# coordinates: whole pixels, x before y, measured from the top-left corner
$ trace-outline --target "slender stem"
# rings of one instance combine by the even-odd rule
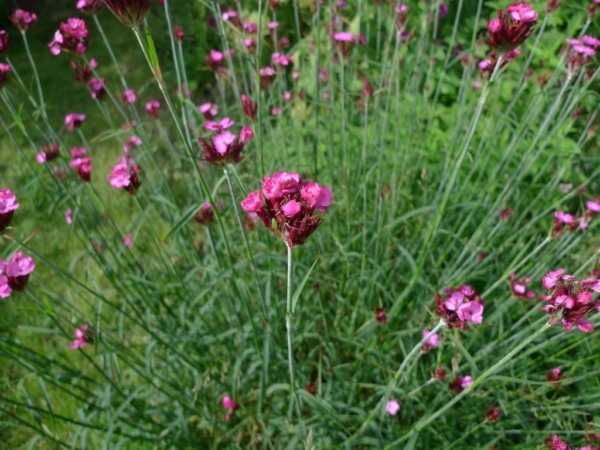
[[[293,264],[292,247],[287,244],[287,286],[286,319],[287,340],[288,350],[288,365],[290,377],[290,386],[291,392],[295,395],[294,371],[293,362],[292,335],[293,332],[292,327],[292,322],[293,318],[292,313],[292,294],[293,278],[292,280]]]
[[[43,93],[37,68],[29,47],[27,36],[25,31],[21,32],[23,39],[25,49],[33,71],[39,98],[41,114],[43,118],[47,123],[47,117],[46,113],[44,100]]]

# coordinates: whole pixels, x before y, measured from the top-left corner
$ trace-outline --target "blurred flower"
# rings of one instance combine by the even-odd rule
[[[573,448],[568,442],[560,440],[557,435],[553,435],[553,437],[551,438],[545,439],[544,442],[545,447],[551,450],[574,450],[574,446]]]
[[[17,9],[9,18],[12,24],[22,32],[24,32],[28,30],[30,26],[38,20],[38,16],[34,13],[27,12],[21,9]]]
[[[52,54],[57,55],[62,51],[71,52],[82,54],[86,51],[89,40],[88,35],[89,33],[84,20],[77,18],[70,18],[65,22],[61,23],[60,28],[55,33],[54,38],[48,45]]]
[[[1,268],[0,269],[0,298],[5,298],[9,297],[12,292],[12,290],[9,285],[7,276],[3,274]],[[2,262],[1,260],[0,263]]]
[[[278,66],[284,68],[290,65],[293,61],[293,57],[291,56],[287,56],[278,52],[276,52],[272,54],[271,58],[273,63]]]
[[[104,0],[104,2],[111,12],[126,26],[133,28],[139,26],[151,5],[149,0]]]
[[[210,202],[205,202],[194,216],[193,219],[200,224],[207,225],[215,221],[215,214]],[[217,209],[220,209],[220,205],[218,203],[215,205]]]
[[[282,110],[282,108],[280,107],[273,107],[271,110],[271,115],[276,116],[281,114]]]
[[[289,247],[296,245],[303,245],[308,237],[315,231],[323,220],[323,216],[315,211],[326,212],[332,202],[332,193],[330,189],[315,182],[303,182],[298,173],[290,172],[275,172],[272,177],[267,176],[263,179],[261,191],[253,191],[240,203],[245,211],[257,213],[260,219],[270,232],[284,240]]]
[[[494,404],[490,404],[486,411],[486,420],[490,423],[495,423],[498,421],[500,414],[500,410],[496,408]]]
[[[85,346],[86,343],[93,343],[93,338],[92,334],[88,328],[89,328],[87,324],[83,324],[78,328],[76,328],[74,332],[76,338],[71,342],[70,347],[72,350],[76,350]]]
[[[123,189],[134,196],[141,184],[138,175],[140,169],[133,158],[129,156],[122,156],[118,158],[118,163],[113,168],[111,172],[107,177],[111,186],[116,189]]]
[[[73,224],[72,223],[72,209],[68,208],[70,209],[67,209],[64,215],[65,222],[69,225]]]
[[[440,342],[438,333],[433,333],[433,335],[429,329],[425,329],[422,333],[422,339],[427,339],[423,345],[422,347],[422,351],[424,352],[428,352],[431,348],[436,347],[438,346]]]
[[[380,307],[376,307],[374,311],[376,321],[382,324],[386,324],[387,323],[387,319],[386,312],[385,308]]]
[[[183,28],[179,26],[175,25],[173,28],[173,33],[175,38],[179,41],[183,41],[185,34]]]
[[[456,289],[448,287],[444,289],[446,296],[446,301],[438,294],[436,297],[437,313],[445,323],[448,328],[452,328],[457,327],[465,330],[468,322],[477,323],[481,323],[485,302],[475,291],[470,285],[463,285]]]
[[[260,85],[261,89],[265,89],[274,81],[275,77],[275,71],[272,67],[268,66],[260,69],[259,68],[260,81]]]
[[[588,210],[589,211],[595,213],[600,213],[600,197],[595,198],[597,199],[591,200],[586,202],[586,206]]]
[[[125,104],[129,105],[135,103],[137,99],[135,91],[132,89],[127,89],[123,92],[122,96],[122,100]]]
[[[217,116],[219,109],[218,105],[209,102],[199,105],[198,108],[199,112],[201,113],[206,120],[211,120],[215,117]]]
[[[241,95],[242,106],[243,112],[246,117],[252,122],[255,120],[258,106],[256,101],[253,101],[251,98],[244,94]]]
[[[541,310],[548,313],[550,317],[549,322],[552,325],[562,325],[566,331],[570,331],[574,325],[582,331],[587,333],[594,330],[594,325],[584,317],[594,310],[600,310],[600,303],[594,297],[593,291],[600,292],[600,281],[593,279],[584,279],[580,281],[573,276],[564,273],[564,269],[558,269],[550,272],[543,277],[542,283],[548,291],[548,295],[544,295],[540,297],[548,304]]]
[[[36,159],[39,164],[42,164],[48,161],[51,161],[57,158],[59,153],[59,145],[57,141],[55,143],[43,145],[40,152],[36,154]]]
[[[148,102],[147,102],[145,106],[146,111],[154,118],[157,118],[159,113],[160,106],[161,106],[159,101],[157,100],[153,100]]]
[[[87,83],[91,95],[93,99],[98,100],[102,100],[106,95],[106,86],[107,82],[106,82],[105,78],[93,78]]]
[[[35,264],[30,256],[24,256],[20,250],[19,252],[14,253],[10,261],[0,261],[0,266],[4,266],[4,270],[0,270],[2,272],[6,275],[9,287],[14,291],[23,291],[28,283],[29,276],[35,268]]]
[[[557,383],[553,386],[557,389],[561,389],[561,386],[559,382],[563,379],[564,375],[563,375],[561,370],[559,367],[555,367],[546,374],[546,379],[548,382]]]
[[[385,409],[386,412],[392,416],[395,416],[401,408],[399,402],[395,399],[390,399],[387,403]]]
[[[76,128],[79,128],[83,122],[86,118],[86,114],[79,114],[71,113],[67,115],[66,115],[64,121],[68,131],[72,131]]]
[[[134,246],[133,239],[132,233],[128,233],[125,237],[123,241],[124,245],[130,249]]]
[[[93,76],[93,70],[99,65],[95,59],[92,59],[89,65],[85,62],[78,63],[72,60],[70,64],[74,72],[73,77],[75,81],[87,84]]]
[[[9,187],[8,188],[0,189],[0,231],[2,231],[8,227],[11,223],[14,211],[18,209],[20,205],[17,202],[16,196]]]
[[[560,5],[560,0],[547,0],[546,7],[546,12],[549,14],[557,10]]]
[[[449,9],[449,7],[447,3],[443,2],[441,3],[440,4],[438,14],[439,19],[441,19],[447,16]]]
[[[91,162],[91,158],[85,156],[87,149],[82,147],[83,148],[73,148],[70,150],[72,159],[69,164],[69,166],[75,168],[80,178],[85,182],[89,182],[91,178],[92,167]]]
[[[527,290],[527,286],[530,282],[530,278],[528,277],[524,279],[520,279],[516,280],[516,276],[513,272],[510,276],[510,288],[513,296],[519,299],[531,299],[535,298],[535,292]]]
[[[11,70],[11,66],[7,64],[1,63],[0,64],[0,90],[5,85],[8,80],[8,74]]]
[[[572,74],[576,74],[596,56],[596,48],[600,46],[600,40],[590,36],[584,36],[580,39],[573,39],[569,38],[564,41],[570,46],[566,49],[567,65],[567,71]]]
[[[103,0],[78,0],[76,5],[77,9],[84,13],[92,15],[98,13],[101,9],[103,5]]]
[[[203,156],[205,161],[218,166],[222,166],[231,163],[240,163],[243,159],[241,152],[245,146],[254,135],[253,131],[248,126],[243,126],[238,137],[235,133],[225,130],[235,123],[228,118],[224,118],[219,122],[208,122],[204,125],[206,129],[216,132],[208,141],[200,136],[199,141],[204,151]]]
[[[490,20],[487,25],[489,36],[487,41],[490,46],[501,55],[506,54],[520,45],[530,36],[537,21],[538,15],[536,11],[527,3],[514,3],[506,8],[506,11],[498,10],[496,18]]]
[[[243,24],[243,29],[248,33],[252,34],[256,33],[258,29],[258,25],[256,23],[248,21],[245,21]]]
[[[512,214],[512,209],[508,208],[504,209],[502,209],[499,215],[500,219],[503,220],[507,220]]]
[[[131,135],[127,140],[123,146],[123,152],[127,153],[132,149],[136,147],[139,147],[142,143],[142,139],[135,135]]]
[[[471,376],[458,376],[454,381],[450,383],[449,387],[454,391],[458,393],[462,391],[468,387],[472,384],[473,380]]]
[[[222,400],[222,406],[229,411],[227,412],[226,417],[226,421],[230,421],[231,415],[235,410],[239,408],[239,407],[229,396],[225,396]]]
[[[10,37],[7,31],[3,30],[0,30],[0,56],[5,56],[8,52],[10,44]]]

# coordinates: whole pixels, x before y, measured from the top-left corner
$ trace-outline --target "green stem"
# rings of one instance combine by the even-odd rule
[[[37,68],[29,47],[27,36],[25,31],[21,31],[24,43],[25,49],[33,71],[39,98],[41,115],[45,122],[47,122],[47,117],[46,113],[44,100],[43,93]]]
[[[293,335],[292,324],[293,317],[292,314],[292,291],[293,281],[292,277],[293,267],[293,254],[291,245],[287,245],[287,290],[286,313],[287,347],[288,345],[288,365],[290,377],[290,388],[293,395],[295,395],[294,371],[293,362],[292,333]]]

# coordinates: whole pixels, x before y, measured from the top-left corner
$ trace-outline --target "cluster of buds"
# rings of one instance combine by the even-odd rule
[[[436,312],[444,322],[449,329],[456,327],[462,329],[466,329],[468,322],[480,324],[482,321],[482,316],[484,309],[485,302],[475,291],[470,285],[463,285],[456,289],[448,287],[443,290],[446,295],[445,301],[440,294],[436,294]]]
[[[564,376],[561,369],[558,367],[556,367],[547,372],[546,377],[546,381],[550,383],[554,383],[554,387],[557,389],[561,389],[562,388],[559,382],[563,379]]]
[[[323,220],[323,216],[319,212],[325,213],[332,202],[332,193],[330,189],[315,182],[303,182],[298,173],[276,172],[272,177],[266,176],[262,182],[262,190],[251,192],[241,203],[244,210],[249,213],[256,213],[268,230],[285,241],[290,249],[295,245],[303,245],[308,237],[315,231]]]
[[[89,33],[84,20],[77,18],[70,18],[65,22],[61,23],[60,28],[55,33],[54,38],[48,45],[52,54],[57,56],[61,51],[72,52],[82,54],[86,51],[89,40]]]
[[[137,27],[143,20],[147,12],[151,5],[150,0],[104,0],[104,2],[111,12],[126,26],[133,28]]]
[[[0,189],[0,232],[7,228],[10,224],[15,210],[19,209],[19,203],[17,203],[16,195],[12,191],[10,188]]]
[[[183,28],[177,25],[176,24],[173,28],[173,34],[176,39],[180,42],[181,42],[184,40],[185,34]]]
[[[138,174],[140,170],[140,168],[132,157],[128,156],[123,156],[118,158],[118,163],[113,168],[111,172],[107,177],[111,186],[116,189],[123,189],[134,196],[141,184]]]
[[[107,83],[105,78],[93,78],[87,83],[92,98],[95,100],[102,100],[106,95],[106,87]]]
[[[41,147],[41,151],[36,154],[36,159],[39,164],[44,164],[45,162],[54,160],[58,157],[59,153],[59,142],[55,142],[50,144],[46,144]]]
[[[73,351],[83,347],[88,343],[93,343],[93,334],[89,328],[87,324],[83,324],[78,328],[76,328],[74,332],[76,338],[71,342],[70,347]]]
[[[7,298],[14,291],[23,291],[28,283],[29,276],[35,268],[35,264],[31,257],[22,255],[24,254],[19,251],[14,254],[9,261],[0,259],[0,298]]]
[[[569,45],[566,51],[567,61],[567,71],[571,74],[576,74],[586,65],[587,65],[596,54],[596,48],[600,47],[600,40],[594,37],[585,35],[580,38],[582,39],[566,39],[565,42]]]
[[[7,31],[4,30],[0,30],[0,56],[5,56],[8,52],[10,45],[10,36]]]
[[[385,308],[379,307],[375,307],[374,313],[376,321],[383,325],[387,324],[387,319],[386,312]]]
[[[594,298],[594,292],[600,293],[600,280],[594,279],[584,279],[580,281],[573,276],[564,273],[563,268],[550,272],[543,277],[542,283],[549,293],[540,297],[548,304],[541,310],[548,313],[550,317],[549,324],[554,325],[562,325],[566,331],[570,331],[574,325],[580,330],[587,333],[594,330],[594,325],[584,317],[595,310],[600,311],[600,302]]]
[[[516,279],[516,275],[513,273],[511,273],[510,278],[510,288],[512,295],[516,298],[524,300],[533,299],[535,298],[535,292],[527,289],[527,285],[531,282],[530,276],[523,279]]]
[[[86,14],[93,15],[99,12],[103,5],[103,0],[78,0],[76,7],[78,10]]]
[[[69,166],[75,168],[80,178],[85,182],[89,182],[91,178],[92,167],[91,162],[92,164],[91,158],[85,156],[87,152],[86,148],[72,148],[70,151],[72,159],[69,164]]]
[[[500,409],[496,408],[494,404],[492,404],[487,408],[486,413],[486,419],[488,423],[492,424],[497,422],[500,416]]]
[[[17,9],[9,18],[12,24],[22,32],[24,32],[28,30],[30,26],[38,20],[38,16],[34,13],[27,12],[21,9]]]
[[[229,128],[235,124],[230,118],[225,118],[218,122],[210,121],[203,124],[206,129],[215,133],[208,141],[203,138],[199,138],[200,143],[204,151],[203,156],[206,161],[217,166],[223,166],[229,163],[240,163],[243,159],[241,152],[245,146],[254,135],[253,131],[248,126],[243,126],[240,132],[239,136],[227,130]]]

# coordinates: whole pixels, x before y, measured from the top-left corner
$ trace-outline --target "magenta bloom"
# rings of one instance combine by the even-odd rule
[[[0,90],[5,85],[8,80],[8,73],[12,70],[10,65],[2,63],[0,63]]]
[[[225,418],[227,422],[231,419],[231,415],[235,410],[239,408],[239,404],[238,406],[229,396],[225,396],[222,400],[222,405],[224,408],[228,410],[228,411]]]
[[[74,333],[76,338],[71,342],[70,347],[72,350],[76,350],[85,346],[86,343],[93,343],[93,337],[91,332],[87,324],[83,324],[78,328],[76,328]]]
[[[179,41],[183,41],[185,34],[183,28],[179,26],[175,25],[173,28],[173,33],[175,38]]]
[[[138,147],[143,144],[142,143],[142,139],[135,135],[133,135],[128,138],[123,147],[123,152],[127,153],[132,149]]]
[[[495,423],[498,421],[500,414],[500,410],[496,408],[494,404],[492,404],[487,408],[486,413],[486,420],[490,423]]]
[[[106,87],[107,83],[105,78],[92,78],[87,84],[92,98],[96,100],[102,100],[106,95]]]
[[[254,101],[249,97],[242,93],[241,97],[243,113],[249,120],[253,122],[255,120],[258,106],[256,101]]]
[[[201,113],[206,120],[211,121],[217,116],[219,109],[218,105],[208,102],[200,105],[198,107],[199,112]]]
[[[561,386],[559,382],[563,379],[564,375],[559,367],[556,367],[552,369],[546,374],[546,379],[548,382],[555,383],[556,390],[557,389],[561,389],[562,386]]]
[[[10,225],[15,210],[19,208],[19,205],[16,200],[16,195],[12,192],[10,188],[0,189],[0,231],[6,229]]]
[[[10,44],[10,37],[7,31],[3,30],[0,30],[0,56],[5,56],[8,52]]]
[[[438,346],[440,342],[438,333],[433,333],[433,335],[429,329],[425,329],[422,334],[422,339],[428,338],[426,339],[428,340],[424,343],[430,347],[434,347]]]
[[[464,390],[472,384],[473,380],[471,376],[458,376],[454,381],[449,384],[449,387],[453,390],[458,393],[463,391]]]
[[[562,325],[566,331],[570,331],[574,325],[580,330],[586,333],[593,331],[594,327],[592,323],[584,317],[588,314],[592,312],[600,307],[599,299],[594,299],[593,291],[600,292],[600,281],[593,279],[584,279],[580,281],[573,276],[564,274],[564,269],[559,269],[556,271],[550,272],[543,277],[542,283],[549,293],[540,297],[548,304],[541,310],[548,313],[550,317],[549,323],[552,325]]]
[[[2,274],[2,270],[0,268],[0,298],[6,298],[10,296],[12,292],[12,290],[9,284],[8,283],[8,278],[6,275]],[[2,262],[1,260],[0,263]]]
[[[146,111],[154,118],[156,119],[158,117],[160,106],[161,106],[159,101],[157,100],[153,100],[148,102],[147,102],[145,106]]]
[[[84,13],[91,15],[95,14],[100,11],[103,5],[103,0],[78,0],[76,5],[77,9]]]
[[[70,152],[71,152],[72,159],[69,164],[69,166],[75,168],[80,178],[85,182],[89,182],[91,178],[92,167],[91,162],[92,162],[90,157],[86,157],[85,155],[87,151],[85,148],[72,148]]]
[[[510,276],[510,288],[513,296],[519,299],[531,299],[535,298],[535,294],[532,290],[527,291],[527,286],[530,282],[530,278],[528,277],[524,279],[516,279],[516,276],[513,272]]]
[[[392,416],[395,416],[401,408],[399,402],[395,399],[390,399],[387,403],[385,409],[386,413],[387,413]]]
[[[447,297],[445,301],[439,294],[436,297],[437,313],[449,328],[457,327],[465,330],[468,322],[476,323],[478,324],[482,322],[485,302],[474,290],[470,285],[463,285],[457,289],[451,288],[445,288],[444,291]]]
[[[122,96],[122,100],[125,104],[129,105],[135,103],[137,99],[135,91],[132,89],[127,89],[123,92]]]
[[[69,209],[67,209],[64,215],[65,222],[69,225],[73,224],[72,223],[72,211],[69,207]]]
[[[104,2],[111,12],[126,26],[133,28],[138,26],[142,21],[151,5],[150,0],[104,0]]]
[[[75,128],[79,128],[86,118],[86,114],[77,114],[71,113],[66,116],[64,121],[67,128],[67,130],[72,132]]]
[[[13,25],[17,28],[22,32],[24,32],[28,30],[30,26],[38,20],[38,16],[34,13],[27,12],[21,9],[17,9],[9,18]]]
[[[43,145],[40,152],[36,155],[36,159],[38,163],[42,164],[48,161],[54,160],[58,157],[59,153],[59,142],[54,142],[54,143]]]
[[[266,176],[262,183],[262,190],[252,192],[241,203],[244,210],[249,213],[256,213],[267,228],[275,235],[284,240],[289,247],[296,245],[303,245],[308,237],[314,232],[323,220],[323,216],[317,212],[326,212],[331,203],[332,195],[330,188],[310,182],[302,182],[299,173],[277,172],[272,177]]]
[[[216,134],[208,140],[201,137],[199,141],[204,150],[204,159],[208,162],[217,166],[223,166],[229,163],[240,163],[243,159],[241,153],[245,146],[250,140],[254,134],[252,130],[244,125],[239,136],[231,132],[226,130],[235,123],[228,118],[224,118],[219,122],[208,122],[204,124],[205,128],[215,132]]]
[[[537,21],[538,15],[527,3],[514,3],[506,8],[506,11],[498,10],[497,18],[491,19],[488,23],[488,44],[496,51],[501,54],[506,54],[520,45],[530,36]]]
[[[133,248],[134,243],[133,242],[133,237],[132,233],[128,233],[125,237],[123,241],[124,245],[130,249]]]
[[[23,291],[27,284],[30,275],[36,267],[31,257],[22,255],[24,254],[19,251],[12,256],[11,260],[7,262],[5,267],[4,272],[7,277],[8,284],[13,291]]]
[[[65,22],[61,23],[59,30],[55,31],[54,39],[48,45],[52,54],[57,55],[62,51],[71,52],[82,54],[85,53],[89,41],[88,32],[85,21],[78,18],[70,18]]]
[[[91,80],[93,76],[93,70],[99,65],[95,59],[90,60],[90,65],[84,62],[78,63],[72,60],[70,64],[74,72],[73,77],[75,81],[87,84]]]
[[[600,213],[600,197],[597,198],[586,202],[586,206],[588,210],[589,211],[593,213]]]
[[[140,169],[133,158],[129,156],[123,156],[118,158],[118,163],[113,168],[111,172],[107,177],[111,186],[116,189],[123,189],[134,196],[141,183],[138,176]]]

